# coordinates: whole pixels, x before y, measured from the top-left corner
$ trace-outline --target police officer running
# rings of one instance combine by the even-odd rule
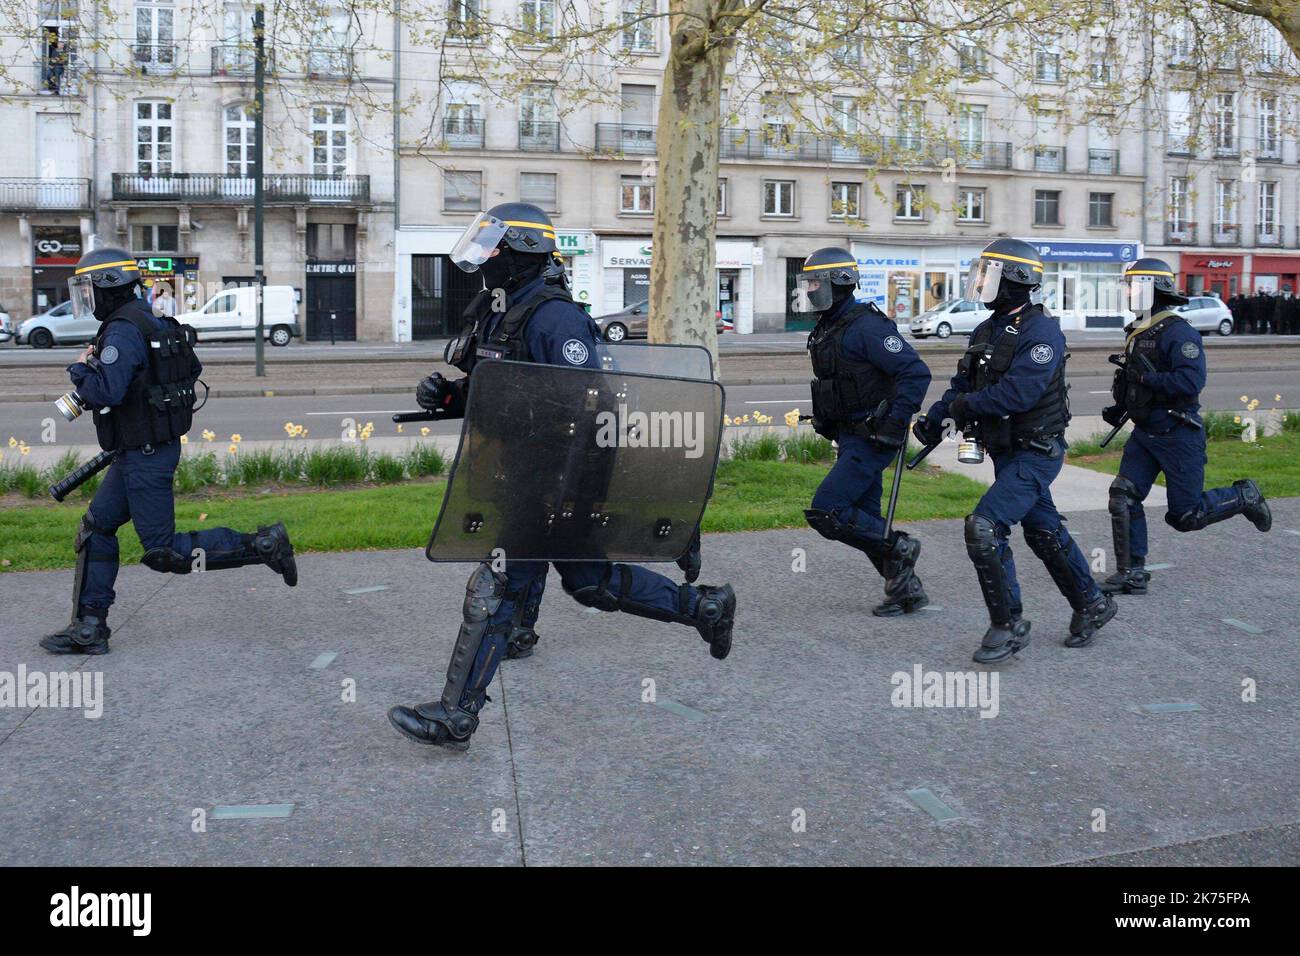
[[[1100,584],[1105,593],[1146,594],[1150,577],[1144,566],[1149,544],[1143,504],[1158,474],[1164,472],[1167,488],[1166,522],[1178,532],[1194,531],[1242,513],[1263,533],[1271,528],[1271,512],[1255,480],[1239,479],[1231,487],[1203,490],[1207,443],[1197,399],[1206,382],[1206,360],[1200,334],[1174,309],[1189,300],[1177,294],[1173,270],[1161,259],[1144,257],[1126,268],[1122,280],[1123,304],[1137,316],[1128,327],[1123,366],[1116,371],[1111,393],[1115,403],[1103,411],[1103,419],[1117,427],[1128,417],[1135,424],[1108,495],[1117,570]]]
[[[1064,435],[1069,419],[1065,340],[1057,322],[1037,302],[1044,268],[1035,247],[1016,239],[998,239],[988,245],[972,265],[964,297],[986,304],[994,314],[977,327],[947,391],[914,426],[916,437],[929,446],[943,441],[945,419],[949,419],[970,438],[976,436],[994,458],[995,480],[965,521],[965,540],[990,617],[990,626],[973,658],[978,663],[1001,663],[1029,643],[1030,622],[1023,618],[1021,597],[1008,538],[1011,526],[1020,521],[1028,547],[1043,561],[1053,580],[1073,609],[1066,646],[1084,647],[1116,613],[1116,604],[1096,587],[1088,565],[1051,500],[1050,485],[1062,468],[1065,449]]]
[[[172,480],[180,458],[180,439],[192,425],[196,383],[202,367],[193,349],[194,333],[171,318],[155,316],[139,295],[138,265],[128,252],[117,248],[101,248],[83,255],[69,281],[73,313],[79,320],[93,317],[102,323],[92,343],[68,369],[79,404],[93,409],[98,442],[105,451],[120,450],[82,519],[75,543],[77,557],[71,622],[63,631],[41,638],[40,645],[55,654],[108,654],[108,611],[115,599],[114,585],[119,568],[118,528],[132,521],[144,549],[143,564],[155,571],[185,574],[196,568],[211,570],[255,564],[267,564],[292,587],[298,583],[294,552],[283,524],[278,523],[246,535],[224,527],[176,533]]]
[[[493,359],[598,368],[599,331],[591,317],[571,299],[556,247],[554,225],[539,207],[524,203],[504,203],[475,218],[452,250],[451,258],[462,270],[482,273],[484,288],[465,310],[466,331],[449,360],[466,375],[452,382],[436,372],[421,381],[416,394],[420,406],[448,419],[464,417],[470,378],[478,361]],[[486,691],[502,658],[530,651],[536,642],[535,625],[548,569],[547,561],[506,560],[504,573],[485,563],[477,567],[467,583],[463,614],[441,699],[410,707],[394,706],[387,715],[396,729],[416,742],[466,750],[488,697]],[[732,587],[682,585],[642,567],[618,563],[573,560],[555,563],[565,591],[585,606],[695,627],[717,660],[730,652],[736,600]]]
[[[910,344],[903,340],[894,322],[872,303],[859,303],[854,295],[860,279],[857,264],[850,251],[832,246],[816,251],[806,258],[799,277],[796,310],[820,314],[807,343],[815,376],[812,382],[813,426],[817,433],[837,443],[837,461],[821,483],[805,516],[810,526],[827,539],[841,541],[865,553],[885,581],[885,601],[873,609],[874,616],[893,617],[919,610],[929,602],[915,569],[922,543],[900,531],[891,531],[888,538],[880,507],[883,473],[906,440],[908,421],[920,408],[932,375]]]

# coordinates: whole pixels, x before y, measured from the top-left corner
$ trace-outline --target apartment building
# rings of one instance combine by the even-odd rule
[[[67,297],[65,278],[93,234],[101,244],[121,245],[137,257],[152,296],[165,283],[173,289],[179,311],[201,308],[221,288],[253,282],[253,6],[141,0],[78,5],[77,0],[41,0],[35,33],[2,41],[12,80],[0,99],[0,125],[11,134],[0,139],[0,300],[17,319],[51,307]],[[392,66],[359,41],[355,22],[325,20],[314,32],[269,25],[265,155],[265,253],[267,283],[295,287],[301,304],[300,321],[306,338],[388,338],[392,297],[393,172],[390,113],[374,116],[357,106],[358,78],[391,103]],[[379,35],[383,24],[371,20],[364,30]]]

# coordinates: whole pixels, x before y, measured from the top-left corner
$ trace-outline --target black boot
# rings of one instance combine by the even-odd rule
[[[872,610],[873,615],[879,617],[894,617],[918,611],[929,603],[921,581],[914,571],[921,549],[921,542],[902,532],[895,532],[893,543],[889,551],[879,557],[869,554],[873,564],[885,579],[885,601]]]
[[[1151,576],[1144,568],[1144,558],[1130,558],[1130,566],[1126,569],[1120,569],[1102,581],[1098,582],[1100,590],[1106,594],[1126,594],[1137,595],[1146,594]]]
[[[972,657],[974,662],[984,664],[998,664],[1008,659],[1030,643],[1029,635],[1031,623],[1016,614],[1005,624],[991,624],[985,634],[979,647]]]
[[[72,620],[64,630],[41,638],[38,644],[52,654],[68,654],[101,655],[109,653],[108,643],[111,632],[104,618],[82,613]]]
[[[1130,480],[1122,476],[1117,476],[1110,486],[1108,508],[1111,516],[1116,572],[1097,584],[1103,593],[1145,594],[1150,576],[1144,569],[1144,557],[1134,557],[1131,553],[1131,515],[1134,508],[1141,509],[1141,500],[1136,487]]]
[[[720,587],[699,586],[700,595],[694,617],[694,623],[702,638],[709,643],[712,656],[720,660],[727,657],[731,649],[736,603],[736,596],[731,586],[727,584]]]
[[[978,514],[967,516],[964,529],[967,550],[977,573],[982,595],[989,613],[990,625],[973,657],[975,663],[994,664],[1003,662],[1029,644],[1030,623],[1021,617],[1022,609],[1018,603],[1012,603],[1007,572],[999,547],[997,527],[990,519]]]
[[[1248,479],[1234,481],[1233,486],[1237,491],[1241,500],[1242,513],[1250,520],[1259,531],[1266,532],[1271,529],[1271,512],[1263,494],[1254,480]]]
[[[1119,609],[1110,595],[1103,593],[1100,597],[1082,609],[1073,612],[1069,628],[1069,635],[1064,642],[1067,647],[1083,647],[1091,643],[1097,631],[1114,617]]]
[[[693,535],[687,550],[676,562],[679,568],[683,573],[687,583],[693,583],[698,579],[702,566],[702,547],[700,533],[698,527]]]
[[[285,527],[283,523],[278,522],[268,527],[260,527],[253,537],[253,546],[260,560],[274,571],[282,575],[284,582],[291,587],[297,586],[298,576],[294,551]]]
[[[517,626],[513,628],[507,640],[506,658],[510,660],[521,659],[529,657],[533,654],[534,648],[540,637],[532,627]]]
[[[459,707],[449,712],[440,700],[411,707],[395,706],[388,711],[388,719],[397,730],[416,742],[464,752],[469,748],[471,737],[479,722],[476,714]]]

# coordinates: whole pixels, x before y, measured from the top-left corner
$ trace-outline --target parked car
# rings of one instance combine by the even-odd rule
[[[14,327],[10,316],[2,305],[0,305],[0,343],[8,342],[14,335]]]
[[[15,339],[18,344],[28,344],[35,348],[47,348],[57,345],[74,345],[89,343],[98,332],[100,323],[92,317],[79,320],[73,317],[71,303],[66,301],[49,310],[31,317],[19,325]]]
[[[628,338],[648,338],[648,300],[642,300],[626,307],[621,311],[593,318],[605,340],[616,343]],[[723,320],[721,310],[715,313],[715,327],[718,334],[731,330],[732,326]]]
[[[1235,325],[1234,319],[1227,305],[1215,296],[1197,296],[1190,298],[1188,304],[1175,308],[1194,329],[1203,333],[1216,332],[1224,337],[1233,333]]]
[[[943,340],[955,332],[970,335],[978,325],[992,314],[991,310],[981,307],[976,303],[958,298],[948,300],[916,317],[910,322],[909,329],[914,338],[924,338],[934,335]]]
[[[256,288],[249,286],[225,289],[213,296],[197,311],[181,313],[176,316],[177,321],[195,328],[199,340],[254,339],[256,327]],[[263,301],[264,336],[275,346],[286,346],[299,333],[298,310],[293,286],[265,286]]]

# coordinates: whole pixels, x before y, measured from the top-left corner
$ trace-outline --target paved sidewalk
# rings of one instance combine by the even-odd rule
[[[735,652],[719,663],[690,629],[580,608],[551,575],[535,658],[504,665],[470,752],[457,755],[411,744],[387,725],[386,707],[436,696],[456,628],[467,566],[428,564],[418,551],[303,555],[301,587],[290,591],[263,567],[167,579],[136,565],[122,571],[112,655],[74,662],[42,654],[34,639],[65,619],[71,572],[0,573],[0,674],[73,666],[103,673],[104,715],[95,721],[72,709],[0,708],[0,864],[807,864],[1298,863],[1297,733],[1300,499],[1275,502],[1276,531],[1262,536],[1241,518],[1182,537],[1153,521],[1151,561],[1163,563],[1148,597],[1124,599],[1120,616],[1085,650],[1061,646],[1069,611],[1017,534],[1015,542],[1035,641],[998,675],[997,717],[982,720],[977,709],[893,707],[894,674],[968,670],[984,617],[957,520],[909,525],[925,546],[920,567],[934,606],[910,618],[883,622],[866,613],[881,589],[864,558],[805,529],[706,537],[704,581],[732,580],[741,596]],[[1105,512],[1077,512],[1070,525],[1085,552],[1110,544]],[[288,816],[250,820],[248,805],[289,805]],[[791,573],[794,549],[804,549],[807,572]],[[1244,681],[1254,681],[1258,700],[1243,702]],[[342,699],[355,681],[356,703]]]

